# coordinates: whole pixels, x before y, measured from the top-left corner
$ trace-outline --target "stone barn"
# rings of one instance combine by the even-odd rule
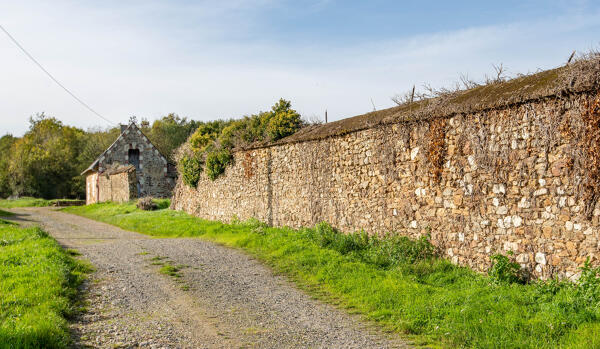
[[[176,172],[174,165],[170,164],[167,159],[150,141],[134,122],[128,125],[121,125],[121,133],[114,143],[99,156],[82,174],[86,176],[86,204],[110,201],[119,202],[125,202],[138,198],[148,196],[163,198],[171,196],[175,184]]]

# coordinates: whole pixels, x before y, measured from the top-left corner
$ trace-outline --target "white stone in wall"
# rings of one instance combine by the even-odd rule
[[[506,186],[503,184],[494,184],[492,190],[494,194],[505,194],[506,192]]]
[[[535,255],[535,262],[541,265],[546,265],[546,256],[545,254],[541,252],[537,252]]]
[[[517,255],[516,260],[519,263],[527,263],[529,260],[529,255],[527,253],[524,253]]]
[[[418,188],[415,190],[415,194],[417,197],[421,197],[426,196],[426,189],[422,188]]]
[[[560,197],[559,202],[559,207],[565,207],[567,199],[567,198],[563,196],[564,197]]]
[[[410,156],[411,160],[415,160],[419,152],[419,147],[416,147],[412,149],[411,152]]]
[[[472,169],[473,170],[477,170],[477,168],[474,156],[473,155],[469,155],[467,158],[467,160],[469,164]]]
[[[531,206],[531,202],[527,200],[527,198],[526,197],[522,197],[518,204],[518,208],[530,208]]]
[[[519,216],[516,215],[512,216],[512,222],[515,228],[516,227],[520,227],[522,225],[523,221],[523,219]]]
[[[573,222],[570,221],[566,221],[565,223],[565,227],[567,231],[572,231],[574,227],[574,226]]]
[[[514,242],[506,241],[508,242],[504,242],[503,247],[504,250],[507,251],[517,251],[518,249],[518,243]]]

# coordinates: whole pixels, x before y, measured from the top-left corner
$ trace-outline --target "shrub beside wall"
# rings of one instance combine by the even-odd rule
[[[271,111],[248,116],[240,120],[218,121],[211,122],[201,125],[190,137],[189,142],[179,149],[177,158],[179,171],[182,175],[183,182],[190,187],[195,188],[204,169],[209,179],[214,180],[223,173],[232,160],[231,150],[235,147],[245,147],[258,142],[273,142],[293,134],[302,127],[301,117],[295,110],[291,109],[291,102],[281,99],[273,106]]]

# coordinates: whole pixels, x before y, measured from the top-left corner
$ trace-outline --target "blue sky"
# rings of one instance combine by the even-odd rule
[[[116,123],[125,121],[132,115],[152,120],[170,112],[200,120],[236,117],[268,109],[279,97],[290,99],[296,109],[309,118],[321,118],[326,108],[333,121],[373,110],[372,101],[378,109],[393,106],[392,96],[424,83],[440,86],[450,85],[463,73],[477,80],[492,72],[492,64],[503,63],[512,74],[551,68],[563,64],[573,50],[584,52],[600,45],[600,3],[589,1],[464,1],[460,2],[346,1],[325,0],[305,1],[249,0],[208,1],[34,1],[0,1],[0,23],[18,39],[59,80],[100,113]],[[28,116],[43,111],[70,124],[85,128],[109,125],[79,105],[51,81],[0,33],[0,123],[0,133],[22,134],[26,130]]]

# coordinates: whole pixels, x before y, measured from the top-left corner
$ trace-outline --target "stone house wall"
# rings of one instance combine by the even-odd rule
[[[98,174],[94,172],[86,176],[86,205],[99,202],[98,201],[98,194],[97,190],[98,190],[97,184],[98,178]]]
[[[303,227],[325,221],[346,232],[362,230],[375,234],[394,232],[414,237],[430,234],[432,242],[453,262],[483,271],[490,267],[490,255],[513,251],[517,261],[535,277],[547,278],[553,276],[576,278],[579,266],[589,257],[596,265],[600,256],[600,206],[592,207],[590,217],[584,213],[585,203],[578,193],[579,176],[571,169],[578,156],[573,147],[579,136],[575,130],[583,112],[585,103],[596,95],[583,93],[560,98],[546,98],[502,108],[426,121],[398,122],[327,138],[294,143],[287,143],[236,152],[234,164],[227,168],[225,174],[213,181],[203,174],[196,190],[178,180],[171,207],[208,219],[221,220],[256,218],[276,226]],[[444,156],[436,158],[436,149]]]
[[[104,173],[102,174],[94,173],[87,176],[86,182],[89,183],[86,204],[112,201],[120,203],[130,201],[137,198],[137,177],[134,169],[130,171],[123,171],[116,173]],[[98,194],[95,194],[96,190]]]
[[[139,197],[149,196],[156,197],[170,197],[175,184],[175,180],[168,168],[168,164],[167,160],[137,127],[132,123],[114,143],[99,159],[98,171],[101,173],[118,164],[123,165],[129,164],[129,149],[135,149],[139,150],[139,170],[137,174],[139,185]]]

